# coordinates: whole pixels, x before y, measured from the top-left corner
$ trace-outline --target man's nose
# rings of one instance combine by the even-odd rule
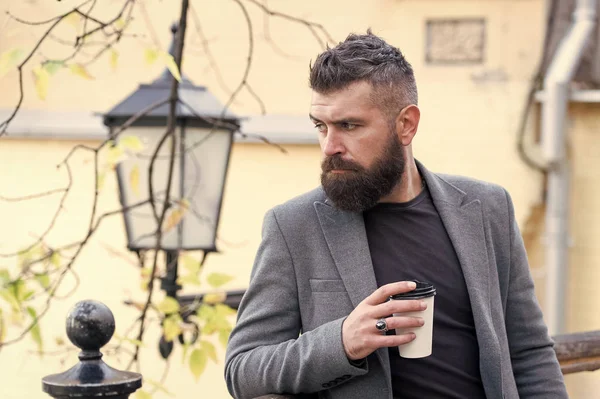
[[[340,136],[336,131],[330,130],[327,135],[324,139],[323,144],[323,148],[322,148],[324,155],[328,156],[332,156],[338,154],[342,154],[346,151],[342,140]]]

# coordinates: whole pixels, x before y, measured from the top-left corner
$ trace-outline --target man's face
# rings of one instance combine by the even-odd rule
[[[370,84],[366,82],[356,82],[339,91],[327,94],[313,93],[310,115],[319,133],[320,145],[323,153],[321,183],[327,195],[339,209],[355,212],[361,212],[374,206],[384,196],[388,195],[399,182],[405,164],[403,148],[390,121],[372,101]]]

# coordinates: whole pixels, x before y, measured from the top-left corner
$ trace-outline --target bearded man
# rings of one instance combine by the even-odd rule
[[[353,399],[358,398],[567,398],[564,381],[536,298],[523,243],[515,218],[511,196],[501,187],[469,178],[431,173],[414,158],[411,143],[418,129],[420,114],[413,70],[400,51],[369,31],[366,35],[350,35],[343,43],[320,54],[310,69],[310,84],[313,91],[310,115],[318,134],[323,156],[320,187],[272,209],[265,216],[262,241],[257,254],[248,289],[240,305],[237,324],[230,337],[226,358],[225,375],[229,391],[236,398],[251,398],[274,393],[296,394],[300,397]],[[409,292],[415,288],[414,281],[424,281],[436,287],[431,355],[417,359],[401,357],[398,348],[413,341],[426,320],[419,316],[428,304],[422,300],[388,300],[391,296]]]

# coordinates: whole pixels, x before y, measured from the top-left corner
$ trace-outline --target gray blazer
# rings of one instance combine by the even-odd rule
[[[230,337],[226,355],[225,376],[230,393],[236,398],[252,398],[271,393],[317,393],[310,397],[347,399],[358,398],[392,398],[388,348],[381,348],[368,357],[366,367],[355,367],[349,363],[342,345],[341,333],[343,320],[360,302],[377,288],[362,215],[336,209],[319,188],[272,209],[265,216],[262,241],[257,254],[248,289],[240,305],[237,324]],[[563,378],[536,298],[523,242],[515,220],[512,202],[508,193],[499,186],[462,177],[433,174],[417,163],[461,263],[471,303],[480,351],[480,370],[487,399],[545,398],[567,398]]]

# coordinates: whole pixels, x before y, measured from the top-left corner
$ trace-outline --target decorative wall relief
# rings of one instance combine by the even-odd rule
[[[429,64],[478,64],[483,63],[485,56],[485,29],[486,27],[484,18],[461,18],[457,19],[432,19],[427,21],[426,26],[426,62]]]

